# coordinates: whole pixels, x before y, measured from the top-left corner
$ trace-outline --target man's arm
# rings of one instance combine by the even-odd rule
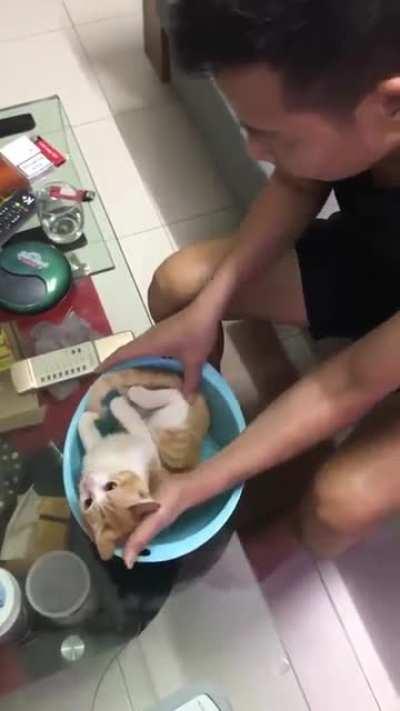
[[[330,188],[327,184],[314,181],[296,179],[285,175],[277,170],[250,210],[239,229],[235,246],[194,301],[188,306],[151,329],[127,346],[119,350],[102,367],[106,369],[122,360],[136,358],[146,355],[170,355],[180,360],[184,367],[184,392],[188,397],[197,389],[203,364],[210,355],[217,337],[219,323],[223,318],[236,291],[259,272],[265,272],[298,238],[317,214],[329,194]]]
[[[291,458],[357,420],[387,394],[400,386],[400,313],[367,336],[320,367],[288,390],[273,403],[233,442],[213,458],[200,464],[193,472],[178,474],[168,480],[156,495],[161,504],[159,511],[142,522],[129,539],[125,547],[124,556],[127,566],[131,567],[139,554],[160,530],[173,523],[182,512],[270,468]]]
[[[293,178],[285,174],[277,168],[267,185],[255,201],[239,228],[237,245],[226,258],[208,284],[197,297],[196,302],[210,309],[218,319],[222,319],[229,303],[238,289],[259,273],[263,273],[291,247],[317,215],[327,198],[331,189],[328,184],[317,181]]]
[[[400,384],[400,313],[355,344],[322,365],[312,373],[302,379],[282,395],[257,418],[242,435],[213,459],[203,463],[193,473],[186,476],[183,491],[185,508],[199,503],[253,476],[293,457],[359,419],[387,394],[395,390]]]

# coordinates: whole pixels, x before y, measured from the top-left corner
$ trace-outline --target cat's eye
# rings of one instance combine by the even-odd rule
[[[111,491],[117,487],[117,483],[113,481],[111,481],[104,485],[104,490],[107,491]]]
[[[84,500],[84,507],[87,511],[90,508],[93,502],[93,499],[89,497]]]

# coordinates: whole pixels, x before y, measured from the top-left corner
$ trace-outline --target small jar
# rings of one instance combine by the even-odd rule
[[[28,631],[28,617],[27,610],[24,604],[20,587],[14,576],[5,569],[0,568],[0,644],[12,642],[21,641],[26,635]]]

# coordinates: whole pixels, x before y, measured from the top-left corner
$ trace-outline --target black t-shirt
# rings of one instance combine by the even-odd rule
[[[333,187],[342,215],[352,221],[355,227],[354,236],[359,235],[361,249],[363,244],[369,248],[388,268],[400,269],[400,187],[386,188],[380,188],[373,184],[373,176],[369,171],[355,177],[336,182]]]

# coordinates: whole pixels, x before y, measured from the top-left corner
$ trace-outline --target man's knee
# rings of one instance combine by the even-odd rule
[[[156,321],[166,317],[186,306],[196,295],[200,289],[196,275],[196,266],[193,261],[185,255],[185,249],[167,258],[158,268],[154,274],[149,288],[148,297],[148,302],[151,313],[153,317]]]
[[[231,248],[231,238],[222,238],[215,240],[195,243],[177,252],[166,259],[155,272],[149,289],[148,298],[149,308],[154,319],[158,321],[174,313],[190,303],[198,294],[218,267],[221,261]]]
[[[384,513],[384,503],[380,499],[379,494],[368,486],[368,478],[361,471],[336,471],[333,464],[331,471],[325,469],[316,479],[311,496],[311,505],[313,516],[319,525],[326,529],[343,536],[356,537],[368,529],[381,518]],[[340,466],[345,468],[345,462]]]

